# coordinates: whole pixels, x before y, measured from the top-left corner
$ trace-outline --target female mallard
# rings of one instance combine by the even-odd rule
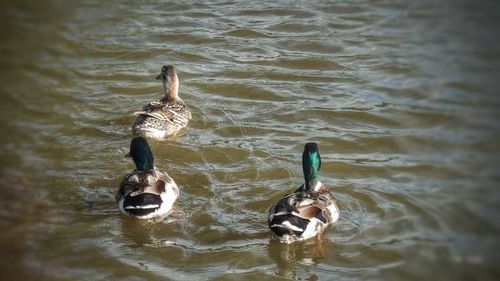
[[[127,156],[131,156],[136,166],[136,170],[125,176],[121,183],[115,198],[121,212],[143,219],[148,219],[165,215],[170,211],[179,194],[179,190],[173,179],[166,173],[155,168],[153,155],[147,142],[143,137],[136,137],[131,141],[130,152]]]
[[[146,137],[161,138],[167,136],[176,134],[181,129],[187,126],[188,123],[191,118],[191,112],[187,106],[178,95],[179,80],[173,66],[169,65],[165,65],[157,79],[162,79],[165,96],[158,102],[151,102],[144,106],[142,111],[136,112],[133,114],[138,116],[137,117],[132,127],[135,134],[141,135]]]
[[[302,163],[305,182],[293,193],[285,196],[272,206],[269,212],[268,221],[269,226],[274,236],[284,243],[290,244],[290,243],[311,238],[315,236],[320,237],[325,227],[329,224],[335,223],[339,217],[339,210],[335,201],[332,195],[329,191],[319,180],[319,172],[321,165],[321,160],[317,143],[310,142],[305,144],[304,151],[302,157]]]

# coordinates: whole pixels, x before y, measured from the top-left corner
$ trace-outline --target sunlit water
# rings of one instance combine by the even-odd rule
[[[159,3],[133,4],[122,1],[5,1],[0,4],[0,79],[1,85],[0,122],[0,259],[2,280],[267,280],[271,279],[326,280],[498,280],[500,217],[499,67],[500,63],[498,5],[488,2],[439,2],[357,1],[353,3],[268,1],[232,3],[215,0],[204,4]],[[166,170],[177,182],[182,192],[171,216],[159,222],[140,221],[118,214],[113,195],[122,177],[134,167],[125,156],[131,139],[132,114],[146,103],[161,98],[161,85],[155,78],[164,64],[175,64],[180,80],[180,95],[194,114],[188,129],[175,139],[151,142],[157,167]],[[327,230],[321,242],[309,241],[286,246],[270,239],[265,217],[271,204],[302,183],[301,152],[306,141],[318,141],[322,157],[322,180],[336,196],[342,213],[339,222]]]

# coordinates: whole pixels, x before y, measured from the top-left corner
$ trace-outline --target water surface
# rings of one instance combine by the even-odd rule
[[[324,1],[319,3],[278,1],[246,2],[207,1],[203,4],[148,1],[143,4],[114,1],[5,1],[0,4],[0,98],[0,239],[2,280],[430,280],[498,280],[500,202],[499,183],[500,136],[498,83],[500,59],[498,20],[500,8],[491,1],[426,1],[417,3],[400,1]],[[113,195],[122,177],[134,167],[125,156],[131,139],[132,112],[161,96],[162,86],[155,78],[164,64],[175,64],[181,82],[180,95],[194,111],[190,127],[175,139],[151,142],[157,167],[168,171],[182,191],[172,216],[159,222],[143,222],[118,214]],[[302,183],[300,156],[304,142],[318,141],[323,161],[322,180],[336,196],[342,213],[339,222],[325,233],[321,242],[309,241],[286,246],[270,239],[265,218],[270,205]]]

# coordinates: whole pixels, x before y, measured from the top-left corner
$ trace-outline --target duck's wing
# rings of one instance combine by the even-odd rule
[[[270,211],[269,218],[270,222],[275,216],[280,216],[284,215],[289,216],[294,216],[302,219],[309,220],[316,218],[324,223],[329,223],[331,217],[327,208],[333,199],[328,191],[324,192],[296,192],[283,197]]]
[[[141,194],[146,193],[152,194],[160,196],[162,194],[166,192],[166,188],[165,190],[166,185],[165,181],[164,181],[160,179],[155,182],[149,185],[146,185],[139,188],[134,191],[135,192],[130,193],[131,196],[136,196]]]
[[[117,192],[114,199],[118,202],[121,198],[127,195],[153,183],[157,181],[157,178],[153,170],[149,171],[135,171],[131,173],[126,175],[123,179]]]
[[[159,120],[166,121],[170,123],[175,124],[182,127],[186,126],[188,122],[191,117],[190,111],[182,100],[178,99],[178,100],[172,102],[162,103],[156,102],[150,103],[143,107],[143,111],[134,112],[134,115],[143,115],[151,117]]]
[[[156,175],[158,179],[158,181],[160,181],[164,182],[164,186],[163,187],[166,192],[170,194],[170,189],[175,195],[175,197],[178,197],[179,193],[179,189],[176,184],[172,177],[171,177],[165,172],[161,172],[163,171],[156,170]]]
[[[298,212],[294,212],[293,214],[299,217],[306,219],[310,219],[315,218],[326,224],[327,223],[331,222],[331,216],[330,212],[327,207],[331,204],[332,199],[330,193],[320,193],[314,192],[314,193],[307,194],[311,197],[306,199],[300,202],[297,208]]]
[[[120,189],[124,195],[130,194],[132,196],[136,196],[143,193],[148,193],[158,195],[165,193],[167,189],[172,188],[174,189],[174,192],[178,194],[178,189],[173,179],[166,173],[159,170],[155,168],[154,170],[144,171],[146,172],[136,171],[126,176],[125,177],[121,185]]]

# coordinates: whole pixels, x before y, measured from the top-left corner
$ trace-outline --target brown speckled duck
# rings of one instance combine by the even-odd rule
[[[191,113],[189,109],[182,99],[178,97],[179,81],[175,70],[172,65],[165,65],[157,79],[162,79],[164,90],[164,97],[158,102],[151,102],[145,105],[142,110],[133,114],[137,116],[132,126],[134,134],[154,138],[162,138],[177,134],[182,128],[186,127],[191,117]]]

